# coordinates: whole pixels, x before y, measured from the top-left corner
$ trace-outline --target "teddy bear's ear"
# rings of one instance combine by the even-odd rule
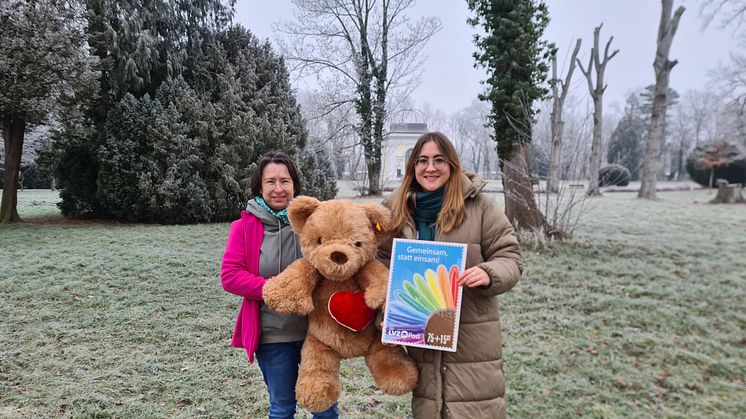
[[[296,234],[301,234],[304,226],[308,218],[320,205],[320,201],[315,198],[306,196],[300,196],[293,199],[288,206],[288,217],[291,225]]]
[[[390,209],[378,204],[369,204],[365,205],[361,205],[370,221],[373,230],[378,240],[382,240],[387,236],[391,234],[392,227],[392,215]]]

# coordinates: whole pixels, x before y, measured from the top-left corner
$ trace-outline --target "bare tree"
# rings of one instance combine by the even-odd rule
[[[549,193],[557,193],[560,176],[562,139],[564,124],[562,117],[563,108],[569,89],[576,62],[576,58],[580,48],[582,40],[578,39],[576,43],[569,62],[569,67],[564,81],[557,78],[557,52],[555,49],[552,54],[552,81],[551,79],[552,93],[551,132],[551,142],[549,158],[549,165],[546,188]]]
[[[706,90],[691,90],[685,93],[683,97],[683,102],[681,107],[686,119],[693,126],[691,127],[694,141],[693,147],[697,147],[704,142],[708,142],[712,139],[707,137],[707,131],[715,131],[711,126],[716,120],[715,116],[720,110],[722,99],[716,96],[710,89]]]
[[[588,189],[586,193],[590,196],[601,196],[598,183],[601,160],[601,156],[603,131],[603,94],[606,88],[604,81],[604,72],[609,60],[615,56],[620,50],[616,50],[609,56],[609,48],[614,36],[610,37],[606,44],[603,60],[600,58],[599,43],[601,24],[594,29],[594,45],[591,51],[587,70],[583,68],[582,64],[579,59],[577,61],[581,71],[587,79],[589,91],[594,103],[594,125],[590,159],[589,164],[590,172]],[[594,87],[593,78],[593,73],[595,69],[596,82]]]
[[[359,159],[359,155],[352,152],[357,143],[353,122],[355,110],[351,103],[346,102],[330,105],[334,96],[330,96],[327,89],[309,91],[301,90],[297,95],[303,116],[308,123],[309,144],[324,147],[331,159],[337,179],[342,179],[349,168],[351,159]]]
[[[653,66],[656,78],[654,99],[651,119],[646,140],[645,155],[640,191],[637,197],[651,199],[656,199],[657,176],[660,165],[660,156],[666,110],[670,71],[679,61],[670,61],[668,57],[673,39],[677,29],[680,18],[686,8],[680,6],[672,16],[673,0],[661,0],[662,10],[658,33],[656,54]]]
[[[734,109],[736,114],[736,137],[741,139],[746,147],[746,106],[746,54],[741,53],[746,45],[746,0],[701,0],[699,14],[703,21],[703,28],[708,27],[715,19],[719,17],[718,27],[723,28],[731,28],[738,33],[739,38],[737,52],[732,52],[728,63],[720,66],[711,76],[714,85],[721,88],[733,102],[724,106]]]
[[[722,28],[733,26],[740,27],[746,20],[746,0],[701,0],[700,7],[700,15],[703,20],[703,26],[708,27],[718,15],[721,19],[719,25]]]
[[[423,67],[422,47],[440,28],[440,21],[433,17],[422,18],[412,22],[405,13],[414,5],[414,0],[292,0],[296,8],[294,21],[281,23],[277,29],[287,37],[280,44],[284,54],[301,76],[312,74],[323,80],[334,78],[346,86],[346,94],[338,96],[331,102],[331,106],[346,102],[353,102],[357,115],[356,131],[364,152],[368,181],[368,193],[372,195],[380,194],[381,148],[387,116],[387,96],[392,89],[410,90],[418,83]]]
[[[563,239],[572,237],[576,228],[589,213],[596,207],[597,203],[586,195],[583,184],[576,182],[559,182],[557,192],[549,194],[538,190],[536,195],[537,205],[549,225],[552,226],[550,237]],[[561,172],[571,175],[584,171],[588,160],[589,139],[591,134],[591,113],[588,99],[581,100],[571,92],[563,109],[564,130],[561,157]],[[541,103],[539,116],[533,132],[534,140],[531,144],[531,156],[539,173],[548,164],[548,156],[551,143],[551,99]],[[524,230],[522,239],[530,238],[532,243],[541,241],[541,237],[526,237]]]
[[[727,94],[717,92],[712,86],[705,89],[697,89],[689,90],[683,94],[681,103],[672,107],[669,102],[669,110],[674,111],[673,119],[668,124],[672,142],[669,148],[671,155],[666,159],[671,161],[672,177],[680,181],[685,173],[685,166],[686,156],[695,148],[701,145],[715,141],[721,141],[738,137],[736,125],[737,117],[732,111],[733,107],[727,106],[725,102],[730,100]]]
[[[429,130],[434,131],[446,131],[449,123],[449,117],[445,113],[445,112],[438,108],[434,108],[430,103],[425,103],[420,110],[420,114],[422,118],[422,122],[426,124]]]
[[[449,122],[449,127],[451,131],[451,137],[458,148],[464,167],[482,175],[486,179],[495,178],[496,174],[497,159],[494,150],[494,142],[490,136],[491,132],[487,124],[490,109],[486,103],[475,99],[471,104],[452,115]]]

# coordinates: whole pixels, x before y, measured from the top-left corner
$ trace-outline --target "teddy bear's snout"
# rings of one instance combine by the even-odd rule
[[[347,256],[344,253],[340,252],[332,252],[330,256],[330,259],[334,262],[339,265],[341,265],[345,264],[348,260]]]

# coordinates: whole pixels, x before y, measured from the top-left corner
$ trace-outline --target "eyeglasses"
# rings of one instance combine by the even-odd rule
[[[448,164],[448,160],[443,157],[439,156],[432,159],[429,159],[425,157],[420,157],[415,160],[415,166],[419,169],[426,169],[432,162],[433,167],[437,169],[441,169],[445,168]]]
[[[270,189],[275,189],[278,184],[283,190],[293,189],[293,181],[290,179],[282,179],[278,181],[274,179],[267,179],[262,182],[263,186]]]

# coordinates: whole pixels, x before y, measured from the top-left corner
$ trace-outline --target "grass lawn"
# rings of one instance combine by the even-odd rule
[[[746,403],[746,205],[704,205],[713,195],[704,190],[659,193],[659,202],[638,201],[633,193],[609,193],[593,202],[594,211],[579,226],[573,241],[525,244],[525,275],[513,291],[501,297],[508,410],[511,417],[742,417]],[[248,364],[245,354],[228,346],[240,299],[221,290],[219,278],[220,261],[229,225],[154,226],[116,223],[63,222],[55,206],[56,194],[44,191],[19,192],[19,213],[28,223],[0,227],[0,417],[266,417],[268,403],[258,366]],[[342,417],[408,417],[409,398],[383,395],[375,387],[361,359],[343,363]]]

